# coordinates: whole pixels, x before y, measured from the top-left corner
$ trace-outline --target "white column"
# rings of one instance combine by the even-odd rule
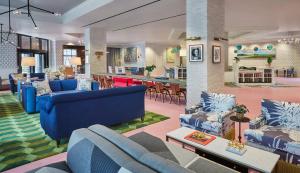
[[[227,38],[227,34],[224,30],[225,14],[225,4],[224,0],[187,0],[187,37],[201,37],[201,40],[195,41],[187,41],[187,46],[187,107],[189,107],[199,103],[200,101],[200,95],[202,91],[218,92],[224,85],[224,77],[225,59],[227,58],[228,48],[228,43],[225,41],[214,41],[214,37],[218,37]],[[198,44],[203,44],[204,48],[204,53],[203,51],[204,58],[204,62],[189,62],[189,46]],[[212,45],[221,46],[221,63],[215,65],[212,61]]]
[[[106,31],[98,28],[87,28],[84,33],[85,47],[86,64],[85,65],[86,71],[86,75],[89,76],[92,74],[102,73],[106,73],[107,71],[107,63],[106,50],[107,46],[106,39]],[[102,52],[102,56],[96,56],[95,53],[98,52]]]

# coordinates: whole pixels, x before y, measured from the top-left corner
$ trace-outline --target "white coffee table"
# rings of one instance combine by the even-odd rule
[[[180,142],[185,146],[189,146],[195,148],[197,153],[207,158],[217,162],[221,164],[225,164],[225,165],[234,169],[242,169],[241,173],[246,169],[250,168],[260,172],[271,173],[279,159],[279,155],[249,146],[246,146],[247,150],[242,156],[226,151],[227,143],[228,145],[228,140],[220,137],[218,137],[210,143],[205,146],[196,143],[185,139],[183,138],[196,130],[184,127],[179,128],[166,134],[166,140],[172,139],[176,141]]]

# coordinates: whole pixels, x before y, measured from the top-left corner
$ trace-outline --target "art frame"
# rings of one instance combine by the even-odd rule
[[[125,48],[124,51],[124,62],[127,63],[135,63],[137,62],[138,54],[137,56],[138,52],[137,47],[127,47],[129,48]]]
[[[202,44],[198,44],[196,45],[190,45],[189,48],[189,62],[203,62],[204,60],[204,52],[203,54],[204,49],[204,45]]]
[[[212,61],[214,64],[218,64],[221,63],[221,46],[215,46],[215,44],[212,48]]]

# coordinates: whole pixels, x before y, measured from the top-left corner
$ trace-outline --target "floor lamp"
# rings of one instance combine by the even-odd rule
[[[35,65],[35,57],[23,57],[21,61],[21,66],[24,67],[29,67],[29,72],[27,73],[27,77],[26,81],[27,83],[31,82],[30,75],[30,67],[36,66]]]

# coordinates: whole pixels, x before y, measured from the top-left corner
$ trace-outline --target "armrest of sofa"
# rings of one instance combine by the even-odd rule
[[[40,96],[40,109],[48,113],[50,112],[53,106],[53,102],[51,101],[51,97],[50,95],[46,95],[44,96]]]
[[[266,123],[265,118],[265,117],[261,115],[256,118],[250,121],[249,126],[250,129],[258,129],[265,125],[265,121]]]
[[[100,86],[99,82],[95,81],[92,81],[92,82],[91,86],[92,84],[91,89],[94,91],[97,90],[95,91],[99,90]]]
[[[29,113],[34,113],[36,109],[36,88],[30,85],[23,85],[22,88],[22,98],[23,106],[26,112]]]

